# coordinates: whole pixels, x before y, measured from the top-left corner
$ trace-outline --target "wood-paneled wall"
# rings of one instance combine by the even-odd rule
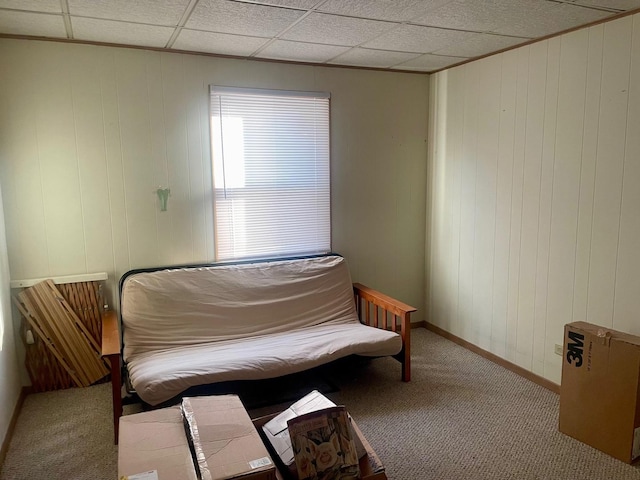
[[[426,182],[428,77],[423,75],[293,65],[109,47],[22,40],[0,39],[0,172],[6,216],[11,279],[33,278],[105,271],[109,274],[109,293],[113,304],[116,281],[131,268],[212,261],[214,246],[208,111],[210,84],[294,90],[330,91],[332,96],[332,219],[333,249],[347,257],[353,278],[422,308],[424,297],[424,261]],[[161,213],[155,191],[159,185],[171,188],[167,211]]]
[[[9,271],[7,247],[5,231],[5,219],[2,199],[0,197],[0,464],[2,464],[8,448],[8,441],[16,416],[15,414],[21,393],[21,384],[14,340],[13,324],[11,320],[11,300],[9,294],[9,284],[10,280]]]
[[[438,73],[432,77],[430,106],[429,207],[427,276],[428,321],[476,345],[559,384],[562,358],[554,353],[554,345],[562,343],[564,323],[581,320],[640,335],[640,67],[640,15],[634,15],[556,37]]]

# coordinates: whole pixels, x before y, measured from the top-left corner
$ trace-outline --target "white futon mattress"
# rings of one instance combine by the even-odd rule
[[[192,386],[224,381],[271,378],[308,369],[351,354],[378,356],[398,354],[403,346],[399,334],[361,324],[357,318],[350,275],[345,260],[337,255],[315,258],[197,268],[172,269],[133,274],[124,281],[121,296],[124,347],[123,351],[132,384],[141,399],[152,406],[172,398]]]

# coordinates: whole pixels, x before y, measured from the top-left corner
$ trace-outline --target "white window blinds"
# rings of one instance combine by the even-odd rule
[[[216,260],[258,257],[269,257],[326,252],[330,251],[330,179],[329,156],[329,95],[321,93],[242,89],[211,86],[211,132],[213,163]]]

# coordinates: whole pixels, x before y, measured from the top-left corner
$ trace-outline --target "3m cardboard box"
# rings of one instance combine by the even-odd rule
[[[197,477],[185,431],[182,413],[180,407],[176,406],[137,414],[120,417],[119,436],[118,479],[133,480],[196,480]]]
[[[241,478],[245,480],[276,480],[276,468],[268,452],[243,405],[237,395],[218,395],[216,396],[184,398],[182,402],[182,410],[193,444],[197,468],[203,480],[217,480]]]
[[[640,377],[640,337],[608,329],[584,322],[576,322],[565,325],[559,424],[560,431],[627,463],[631,463],[640,456],[640,403],[639,399]]]

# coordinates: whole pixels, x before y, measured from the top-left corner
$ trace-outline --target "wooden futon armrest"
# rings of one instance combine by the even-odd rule
[[[111,367],[111,374],[114,432],[114,443],[118,444],[118,435],[119,419],[122,414],[121,379],[121,359],[120,336],[118,326],[118,319],[116,311],[105,311],[102,316],[102,346],[101,348],[102,356],[108,359]]]
[[[102,356],[106,357],[110,355],[120,355],[120,336],[119,334],[117,312],[109,310],[104,312],[102,318]]]
[[[399,333],[402,338],[403,347],[401,352],[394,357],[402,363],[402,380],[406,382],[410,381],[411,374],[410,369],[410,333],[411,329],[410,314],[418,309],[359,283],[353,284],[357,312],[360,320],[363,324]]]

